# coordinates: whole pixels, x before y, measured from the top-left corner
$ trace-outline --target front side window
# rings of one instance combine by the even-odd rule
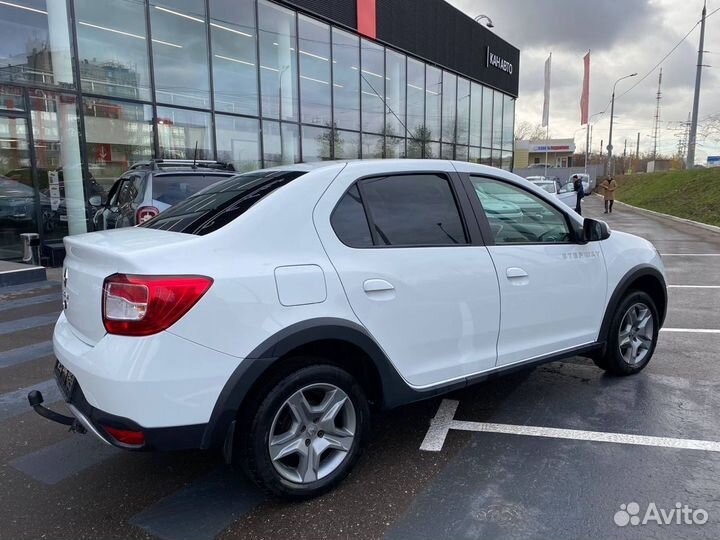
[[[471,177],[473,188],[481,203],[491,229],[495,243],[499,245],[509,244],[566,243],[572,242],[572,238],[565,215],[560,211],[538,197],[516,186],[503,182],[481,177]]]
[[[363,180],[360,184],[361,193],[369,215],[375,244],[387,246],[427,246],[460,245],[468,243],[460,214],[448,179],[440,174],[408,174]]]

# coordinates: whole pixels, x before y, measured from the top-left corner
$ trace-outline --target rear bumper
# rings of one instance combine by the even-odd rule
[[[197,344],[167,332],[145,337],[105,336],[92,347],[76,336],[63,313],[56,324],[53,340],[55,354],[60,363],[73,374],[81,391],[79,396],[71,396],[71,403],[83,414],[95,423],[106,420],[122,427],[163,434],[165,430],[175,430],[174,438],[181,432],[182,447],[200,447],[199,443],[193,446],[189,444],[208,422],[223,387],[242,360]]]
[[[52,421],[65,425],[69,425],[71,431],[82,433],[89,433],[107,444],[128,450],[160,450],[164,451],[200,448],[207,425],[203,424],[162,428],[144,428],[132,420],[107,413],[91,405],[87,402],[80,386],[76,384],[71,394],[66,400],[66,405],[74,417],[69,417],[47,409],[42,404],[42,395],[38,392],[31,392],[28,397],[31,405],[38,414]],[[144,440],[142,444],[126,444],[116,439],[109,433],[108,428],[125,431],[142,432]]]

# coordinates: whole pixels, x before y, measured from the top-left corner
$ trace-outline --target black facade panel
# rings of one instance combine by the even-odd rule
[[[377,39],[467,76],[516,97],[518,93],[519,75],[519,50],[443,0],[377,0]],[[488,46],[491,52],[512,65],[512,74],[487,64]]]
[[[357,9],[356,0],[290,0],[285,2],[306,11],[323,17],[329,20],[354,29],[357,29]]]

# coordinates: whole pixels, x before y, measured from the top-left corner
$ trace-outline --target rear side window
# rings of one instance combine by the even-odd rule
[[[408,174],[364,180],[360,182],[360,190],[369,215],[374,240],[377,245],[394,246],[435,246],[467,244],[468,242],[456,201],[447,177],[437,174]]]
[[[232,177],[213,184],[165,211],[139,226],[199,235],[204,235],[219,229],[245,212],[261,199],[305,173],[304,171],[278,170],[273,171],[261,170]]]
[[[221,176],[215,175],[191,174],[183,175],[154,175],[152,181],[152,199],[170,205],[174,205],[184,200],[205,188],[228,177],[228,175]]]
[[[345,244],[351,247],[369,247],[373,245],[372,237],[366,215],[359,192],[357,185],[353,185],[340,200],[331,217],[331,224],[338,238]]]

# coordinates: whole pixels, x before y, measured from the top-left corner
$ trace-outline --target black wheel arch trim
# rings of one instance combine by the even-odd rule
[[[323,340],[335,340],[349,343],[361,349],[371,361],[379,376],[383,398],[382,407],[388,408],[419,399],[413,397],[417,392],[408,385],[396,370],[380,347],[362,326],[351,321],[337,318],[316,318],[290,325],[267,339],[244,358],[228,380],[220,394],[214,408],[203,439],[203,448],[222,446],[227,434],[245,398],[254,385],[275,362],[292,351],[304,345]]]
[[[667,285],[663,274],[655,267],[649,264],[640,264],[629,270],[618,283],[613,292],[607,305],[601,326],[598,342],[607,342],[611,322],[618,306],[629,290],[632,284],[639,279],[648,276],[655,278],[661,286],[663,297],[663,302],[662,306],[656,306],[659,312],[659,327],[662,327],[666,317],[668,300],[667,295]]]

